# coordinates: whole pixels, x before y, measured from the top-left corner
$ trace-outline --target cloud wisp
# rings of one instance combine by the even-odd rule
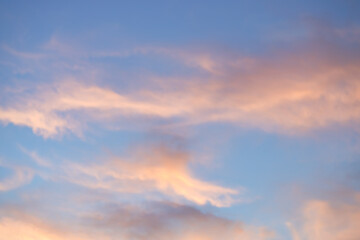
[[[11,95],[8,102],[0,105],[0,122],[30,127],[36,133],[46,138],[58,136],[68,131],[81,135],[86,123],[95,122],[105,125],[110,123],[131,125],[135,119],[141,125],[158,120],[167,120],[161,125],[179,126],[185,126],[211,122],[225,122],[248,128],[257,128],[270,132],[286,134],[297,134],[312,130],[331,126],[358,123],[360,119],[360,59],[347,52],[340,46],[334,45],[331,52],[320,48],[299,50],[262,58],[219,57],[209,54],[200,54],[197,58],[185,51],[164,49],[140,51],[140,54],[162,54],[166,57],[179,59],[184,65],[194,64],[206,70],[202,63],[189,63],[189,58],[194,60],[204,58],[211,66],[207,76],[194,74],[190,79],[177,76],[144,80],[143,85],[131,90],[124,88],[118,91],[96,84],[90,84],[74,76],[53,84],[35,86],[32,94],[20,92]]]
[[[26,184],[30,183],[33,178],[34,174],[35,174],[33,170],[27,167],[23,166],[19,166],[5,163],[3,160],[0,160],[0,168],[6,169],[9,173],[7,177],[6,174],[4,178],[0,180],[0,192],[3,191],[8,191],[17,188]]]
[[[239,191],[234,189],[223,187],[194,178],[187,169],[188,157],[183,153],[164,148],[157,148],[140,154],[140,158],[130,159],[113,159],[109,161],[104,161],[100,164],[92,164],[82,165],[71,163],[66,167],[67,180],[74,183],[90,188],[97,189],[103,189],[122,193],[142,193],[143,195],[150,194],[155,191],[170,197],[171,200],[182,198],[194,203],[201,205],[208,203],[215,206],[220,207],[229,206],[235,203]]]
[[[128,155],[123,157],[102,157],[96,160],[90,160],[85,163],[70,161],[61,161],[50,163],[42,158],[35,152],[26,151],[29,157],[33,159],[39,166],[34,172],[44,179],[57,182],[66,182],[84,187],[96,191],[106,191],[113,194],[119,194],[123,196],[136,196],[143,199],[163,199],[181,203],[187,202],[199,205],[210,204],[217,207],[228,207],[236,203],[242,202],[239,195],[244,191],[241,187],[236,189],[225,187],[212,183],[198,179],[194,177],[188,166],[190,161],[190,157],[187,151],[173,148],[167,144],[163,144],[158,146],[153,146],[149,148],[137,148]]]
[[[346,202],[315,200],[308,201],[305,205],[296,221],[286,223],[292,233],[293,240],[319,240],[324,239],[335,240],[339,239],[354,240],[360,238],[360,206],[359,208],[360,201],[360,197],[359,193],[356,193],[351,201]]]

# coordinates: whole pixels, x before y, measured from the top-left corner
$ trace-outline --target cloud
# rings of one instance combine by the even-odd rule
[[[25,239],[30,240],[55,240],[59,239],[80,240],[104,239],[113,240],[143,240],[147,239],[158,240],[172,239],[177,240],[213,240],[221,238],[236,240],[269,240],[275,238],[275,233],[265,227],[248,225],[239,221],[235,221],[216,216],[210,213],[204,213],[194,208],[188,206],[171,203],[151,202],[146,202],[141,206],[137,205],[121,204],[102,204],[96,209],[89,210],[85,212],[79,211],[67,217],[67,221],[63,222],[57,218],[47,218],[41,217],[39,212],[28,213],[18,209],[14,211],[5,210],[0,218],[0,240],[21,240]]]
[[[264,227],[248,226],[238,221],[234,221],[219,217],[209,213],[204,213],[191,207],[170,203],[153,203],[148,206],[139,207],[135,205],[113,206],[107,206],[95,214],[91,214],[87,216],[87,221],[90,222],[90,226],[103,229],[119,229],[121,233],[125,236],[124,239],[144,240],[146,239],[163,240],[167,239],[182,240],[213,240],[223,238],[223,239],[244,240],[260,240],[271,239],[275,236],[273,232]]]
[[[25,179],[20,167],[16,168],[17,171],[16,178],[6,181],[7,185],[13,183],[24,184],[31,180],[35,174],[45,180],[48,181],[64,183],[65,182],[84,187],[87,189],[104,192],[117,196],[144,199],[164,199],[182,203],[186,202],[201,205],[210,204],[217,207],[227,207],[237,203],[241,202],[240,194],[245,190],[240,187],[234,188],[224,187],[217,184],[198,179],[192,173],[189,168],[190,161],[194,161],[187,150],[176,140],[172,138],[161,139],[161,143],[153,142],[148,142],[137,147],[130,149],[128,153],[121,156],[100,156],[83,162],[74,160],[70,161],[64,160],[49,161],[34,151],[30,151],[20,146],[20,150],[33,160],[36,165],[31,169],[26,168],[30,173]]]
[[[178,59],[181,66],[196,66],[207,71],[207,75],[192,72],[192,76],[172,76],[164,78],[156,77],[156,70],[151,77],[143,77],[136,89],[106,87],[99,84],[89,83],[78,77],[69,77],[48,85],[40,84],[35,86],[31,94],[10,94],[8,103],[0,105],[0,122],[30,127],[35,133],[47,138],[71,132],[81,135],[87,123],[96,122],[103,126],[116,125],[124,125],[130,127],[136,124],[148,126],[156,123],[162,127],[186,126],[212,122],[223,122],[247,128],[257,128],[265,131],[286,134],[300,134],[305,132],[337,125],[358,124],[360,119],[360,60],[354,49],[348,49],[344,43],[330,43],[323,40],[319,43],[313,43],[260,57],[253,57],[222,53],[189,51],[185,49],[151,48],[141,48],[125,54],[119,54],[123,57],[136,54],[147,54],[150,58],[159,53],[165,57],[164,61],[171,59]],[[81,61],[69,57],[68,65],[71,61],[86,62],[86,54],[82,54]],[[102,69],[108,75],[113,75],[109,69]],[[89,69],[92,65],[82,64]]]
[[[22,220],[13,219],[9,218],[0,218],[0,239],[3,240],[11,239],[12,240],[25,240],[23,239],[30,240],[61,240],[65,238],[72,240],[80,240],[81,238],[65,236],[59,233],[53,231],[46,226],[40,226],[30,222],[26,222]]]
[[[341,239],[348,240],[355,240],[360,238],[360,195],[356,194],[354,199],[344,203],[344,202],[314,200],[307,202],[302,211],[300,219],[296,221],[287,224],[291,231],[294,240],[320,240],[324,239],[333,240]]]
[[[35,161],[37,165],[46,167],[50,167],[51,165],[51,163],[45,159],[39,156],[37,152],[35,151],[30,151],[23,147],[24,146],[19,145],[19,149],[28,156],[34,161]]]
[[[4,45],[3,44],[2,49],[12,55],[22,59],[34,60],[38,60],[43,59],[47,56],[45,55],[40,53],[24,52],[16,50],[6,45]]]
[[[106,120],[107,118],[114,119],[125,118],[128,116],[154,116],[164,118],[172,117],[180,114],[181,109],[171,108],[163,103],[159,103],[154,99],[136,99],[136,96],[128,96],[117,93],[111,90],[102,88],[97,86],[88,86],[72,81],[68,81],[57,85],[53,88],[46,88],[46,90],[42,90],[21,100],[12,107],[0,107],[0,119],[2,122],[31,127],[35,133],[44,136],[45,138],[61,134],[68,130],[76,132],[81,124],[81,117],[76,118],[73,111],[80,111],[85,118]]]
[[[43,173],[39,173],[42,177],[57,180],[63,180],[92,189],[97,189],[109,191],[114,193],[135,194],[146,198],[160,194],[167,199],[174,201],[182,202],[185,200],[201,205],[208,204],[219,207],[226,207],[240,201],[239,196],[240,191],[236,189],[228,188],[200,180],[192,176],[187,166],[189,159],[186,152],[179,150],[172,149],[167,146],[161,146],[148,149],[138,149],[132,156],[125,158],[113,158],[109,160],[103,159],[99,162],[94,163],[88,162],[85,164],[70,162],[65,162],[57,166],[53,166],[58,170],[54,172],[47,170]],[[51,176],[48,176],[47,172],[51,172]]]
[[[0,109],[0,118],[2,122],[6,124],[10,122],[16,125],[25,126],[31,127],[35,133],[41,135],[46,138],[52,136],[59,134],[66,129],[72,128],[69,122],[55,115],[50,113],[44,112],[34,109],[23,110],[17,109]]]
[[[220,66],[217,66],[219,62],[215,60],[211,54],[203,52],[195,51],[186,51],[180,49],[159,47],[149,47],[145,48],[137,48],[133,53],[138,53],[150,55],[161,55],[171,59],[174,59],[190,67],[197,68],[212,74],[219,74],[218,69],[216,69]]]
[[[0,191],[8,191],[17,188],[26,184],[30,183],[33,178],[34,174],[34,172],[29,168],[22,166],[18,166],[7,164],[6,164],[2,161],[0,161],[0,168],[2,168],[6,169],[10,172],[8,177],[5,174],[5,178],[0,179]]]
[[[61,240],[65,239],[72,240],[84,240],[99,239],[110,240],[111,238],[100,231],[96,232],[91,229],[82,229],[81,227],[67,223],[62,222],[55,218],[47,218],[39,217],[40,213],[29,213],[20,207],[15,210],[9,207],[5,210],[3,205],[2,210],[2,214],[0,218],[0,240],[50,240]]]

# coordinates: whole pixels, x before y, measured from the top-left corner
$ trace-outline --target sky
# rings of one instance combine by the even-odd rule
[[[174,0],[162,1],[10,1],[0,0],[0,240],[239,240],[359,240],[360,234],[360,2],[355,0],[183,1]]]

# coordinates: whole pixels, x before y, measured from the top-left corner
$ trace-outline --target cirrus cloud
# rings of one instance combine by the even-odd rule
[[[188,59],[201,59],[206,56],[206,61],[211,62],[211,69],[216,69],[216,74],[209,70],[209,75],[195,74],[186,78],[179,76],[164,78],[145,77],[143,84],[132,90],[127,89],[115,90],[96,84],[89,84],[75,76],[52,84],[35,86],[32,93],[17,92],[17,94],[9,94],[9,102],[0,106],[0,122],[30,127],[36,133],[46,138],[60,135],[68,131],[81,135],[86,123],[96,122],[106,126],[110,124],[131,126],[136,122],[145,125],[158,120],[165,120],[162,126],[184,126],[212,122],[224,122],[248,128],[257,128],[270,132],[286,134],[297,134],[312,130],[331,126],[358,123],[360,119],[360,70],[360,60],[341,46],[331,44],[332,50],[328,51],[326,47],[311,47],[302,51],[297,50],[268,57],[256,58],[212,55],[202,54],[197,58],[185,51],[167,49],[153,50],[171,58],[177,57],[186,65],[190,64]],[[151,50],[141,54],[151,55]],[[194,63],[197,67],[202,63]]]

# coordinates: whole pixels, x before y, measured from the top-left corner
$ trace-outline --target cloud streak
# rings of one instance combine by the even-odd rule
[[[160,195],[162,199],[169,199],[172,201],[182,202],[186,201],[200,205],[209,204],[218,207],[226,207],[240,201],[239,197],[240,189],[227,188],[195,178],[190,172],[188,168],[189,157],[186,152],[179,150],[172,149],[167,146],[161,146],[148,149],[138,149],[132,155],[125,158],[120,158],[102,159],[96,162],[78,163],[65,161],[37,173],[45,179],[51,179],[57,181],[65,181],[91,189],[108,191],[112,193],[116,193],[141,196],[146,199]]]
[[[216,69],[217,73],[212,73],[208,76],[195,75],[188,80],[180,77],[160,78],[156,79],[156,87],[153,80],[144,80],[144,86],[131,91],[125,88],[117,91],[99,85],[86,83],[74,77],[54,84],[36,86],[33,94],[21,95],[12,94],[10,103],[0,105],[0,122],[30,127],[36,133],[46,138],[57,136],[69,131],[80,135],[86,123],[95,122],[105,125],[110,123],[131,125],[134,121],[143,124],[161,119],[172,122],[174,126],[193,125],[210,122],[225,122],[248,128],[258,128],[266,131],[287,134],[295,134],[336,125],[358,123],[360,119],[360,60],[344,50],[335,44],[330,52],[320,48],[310,47],[306,50],[260,58],[219,57],[205,54],[206,61],[211,62],[211,69]],[[201,55],[197,58],[179,50],[175,51],[161,49],[154,52],[172,58],[176,56],[187,66],[189,57],[197,62]],[[205,68],[202,63],[191,63]]]
[[[182,149],[174,147],[168,142],[163,144],[146,147],[142,146],[132,150],[129,154],[123,157],[102,157],[99,159],[91,159],[85,163],[74,161],[61,161],[51,162],[40,156],[34,151],[30,151],[20,146],[18,147],[37,164],[33,168],[22,166],[2,165],[10,170],[11,174],[0,182],[0,191],[8,191],[30,183],[35,175],[40,177],[47,181],[66,182],[94,190],[106,191],[113,194],[121,194],[129,196],[136,196],[144,199],[155,198],[166,199],[181,203],[185,202],[194,203],[200,205],[210,204],[217,207],[227,207],[232,205],[241,201],[239,195],[243,189],[239,188],[238,189],[223,187],[219,185],[195,178],[188,167],[190,160],[190,156],[188,152]]]
[[[10,172],[8,177],[5,174],[5,178],[0,180],[0,191],[8,191],[17,188],[26,184],[30,183],[33,178],[34,174],[33,170],[29,168],[22,166],[17,166],[3,163],[3,161],[0,161],[0,167],[6,169]]]

